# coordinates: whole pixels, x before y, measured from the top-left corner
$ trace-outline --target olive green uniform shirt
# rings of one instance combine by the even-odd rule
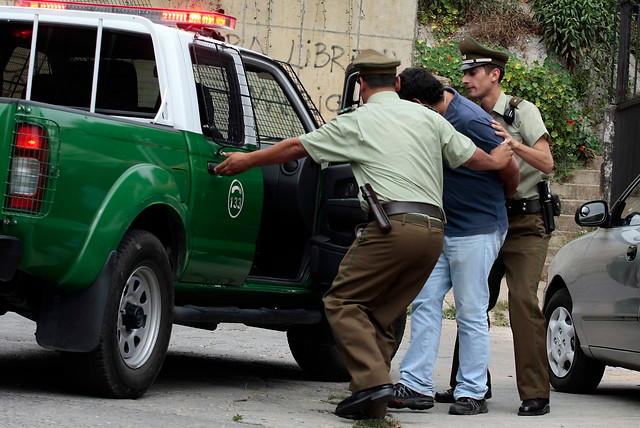
[[[518,141],[531,147],[542,137],[549,139],[549,135],[539,110],[535,105],[525,100],[521,101],[515,110],[515,116],[514,121],[510,126],[504,122],[503,115],[507,108],[512,97],[502,91],[493,109],[490,113],[494,120],[500,123],[511,136]],[[543,173],[522,160],[517,154],[515,156],[519,164],[520,176],[520,183],[515,193],[509,197],[514,200],[527,199],[538,199],[537,183],[541,181],[549,181],[549,175]]]
[[[315,162],[350,162],[355,178],[359,185],[370,183],[381,202],[396,201],[406,201],[428,203],[442,208],[443,172],[443,159],[454,169],[473,157],[476,147],[470,139],[456,131],[450,123],[437,113],[419,104],[400,99],[394,91],[384,91],[373,94],[364,105],[351,112],[340,115],[316,130],[300,137],[302,144]],[[359,195],[364,210],[368,208]]]

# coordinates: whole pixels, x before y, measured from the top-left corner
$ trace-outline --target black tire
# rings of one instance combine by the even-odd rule
[[[301,368],[315,379],[326,381],[350,381],[350,376],[345,365],[344,360],[336,344],[328,322],[324,319],[321,323],[310,325],[294,325],[287,332],[287,337],[290,350],[295,360]],[[393,353],[395,355],[401,343],[406,324],[406,313],[395,320],[393,324],[396,341],[396,346]]]
[[[586,356],[580,347],[580,342],[575,331],[572,315],[572,301],[567,289],[561,289],[552,296],[545,311],[545,315],[547,322],[547,331],[546,336],[550,383],[556,391],[575,393],[591,393],[597,388],[604,374],[605,364]]]
[[[154,382],[161,369],[169,343],[172,327],[173,299],[173,285],[170,265],[164,248],[159,240],[150,232],[139,230],[131,230],[124,237],[117,251],[117,259],[106,304],[104,320],[98,348],[90,353],[75,355],[80,360],[87,387],[95,394],[112,398],[136,398],[141,396]]]

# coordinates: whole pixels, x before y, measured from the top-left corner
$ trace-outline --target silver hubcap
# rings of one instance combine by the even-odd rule
[[[558,307],[553,312],[549,320],[547,331],[547,353],[549,365],[554,375],[560,378],[566,376],[574,363],[575,353],[575,331],[571,315],[564,307]]]
[[[121,356],[126,365],[133,369],[139,368],[146,363],[153,351],[159,331],[161,308],[159,282],[154,272],[148,268],[143,266],[136,269],[127,280],[120,300],[117,333],[118,344]],[[128,321],[134,308],[137,322]]]

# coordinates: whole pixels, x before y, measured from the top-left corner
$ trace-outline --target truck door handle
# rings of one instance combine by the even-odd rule
[[[220,164],[218,161],[218,163],[210,161],[208,161],[207,164],[207,169],[210,175],[217,175],[214,170],[216,166]]]
[[[626,257],[627,261],[633,261],[635,258],[637,254],[637,246],[635,245],[630,245],[627,250]]]

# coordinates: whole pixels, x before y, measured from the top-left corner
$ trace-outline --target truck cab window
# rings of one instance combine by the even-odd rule
[[[105,30],[103,34],[96,101],[96,111],[100,112],[147,117],[154,117],[159,105],[160,94],[156,68],[156,64],[152,41],[149,35],[130,33],[121,31]]]
[[[30,100],[86,110],[91,108],[92,85],[94,73],[97,29],[88,27],[39,24]],[[99,69],[95,111],[99,113],[147,117],[154,117],[159,105],[159,88],[151,36],[105,29],[103,33]],[[0,37],[5,41],[0,49],[0,65],[2,69],[2,96],[13,98],[26,98],[27,81],[33,28],[31,24],[0,21]]]

